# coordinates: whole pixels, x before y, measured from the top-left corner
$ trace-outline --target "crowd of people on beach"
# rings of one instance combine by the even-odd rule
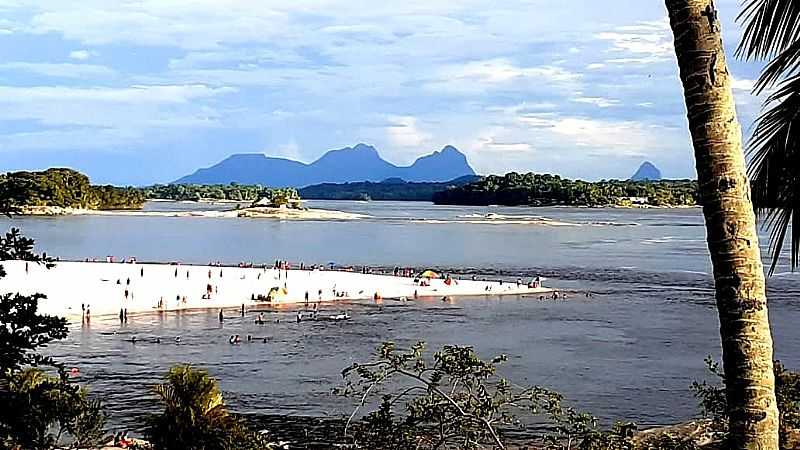
[[[222,288],[228,286],[231,296],[229,277],[233,280],[243,280],[250,277],[263,287],[262,292],[252,292],[249,300],[254,303],[283,303],[285,299],[304,304],[305,310],[297,315],[297,321],[318,319],[318,303],[367,298],[371,295],[376,304],[382,302],[382,295],[376,286],[374,291],[359,290],[351,292],[353,286],[339,287],[333,282],[327,289],[315,286],[313,292],[307,289],[298,300],[297,284],[303,285],[302,279],[293,278],[293,296],[289,297],[290,271],[296,277],[300,275],[299,271],[311,272],[318,271],[360,272],[364,274],[387,275],[413,279],[413,283],[421,289],[412,291],[414,300],[422,296],[430,297],[449,293],[446,287],[458,285],[460,280],[448,273],[428,275],[432,271],[399,266],[389,268],[362,266],[337,266],[333,263],[308,265],[303,262],[296,264],[278,259],[272,263],[258,264],[251,262],[241,262],[236,265],[225,265],[219,261],[209,262],[206,269],[198,274],[198,266],[185,266],[180,262],[173,262],[169,273],[171,278],[182,282],[176,283],[180,290],[174,297],[174,303],[162,295],[153,300],[152,309],[161,312],[214,306]],[[138,261],[136,257],[123,258],[119,263],[114,256],[107,256],[105,262],[137,265],[130,275],[113,280],[119,289],[120,306],[118,314],[120,323],[127,323],[129,307],[136,311],[141,311],[141,299],[137,300],[139,283],[159,283],[161,280],[150,281],[154,273],[164,276],[163,272]],[[485,282],[483,289],[487,295],[496,295],[514,292],[513,288],[542,288],[542,279],[537,276],[527,282],[519,278],[511,282],[499,277],[493,280],[470,275],[472,282]],[[87,303],[82,305],[82,318],[87,321],[91,316],[91,308]],[[553,291],[546,296],[555,300],[568,297],[565,293]],[[230,272],[229,267],[260,269],[252,272]],[[409,293],[401,299],[406,301],[413,296]],[[29,273],[30,267],[25,263],[25,274]],[[436,289],[426,289],[433,286],[435,279]],[[209,303],[198,303],[198,298]],[[104,314],[108,314],[107,308],[102,308]],[[140,287],[140,291],[153,292]],[[540,300],[545,299],[545,295],[540,295]],[[220,311],[220,322],[224,318]],[[592,295],[587,292],[586,299]]]

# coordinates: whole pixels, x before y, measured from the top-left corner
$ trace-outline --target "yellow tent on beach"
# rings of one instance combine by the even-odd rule
[[[273,301],[281,299],[287,295],[288,294],[288,290],[286,288],[274,287],[270,289],[270,290],[267,297],[270,301]]]
[[[427,270],[420,274],[421,278],[426,278],[431,279],[440,278],[440,275],[435,272],[431,270]]]

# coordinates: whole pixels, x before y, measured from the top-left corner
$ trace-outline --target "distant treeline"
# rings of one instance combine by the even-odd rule
[[[481,179],[477,176],[465,176],[446,182],[409,182],[396,178],[392,178],[379,182],[324,183],[303,188],[299,191],[301,196],[305,199],[334,200],[370,200],[417,201],[432,201],[434,193],[453,187],[457,187]]]
[[[551,206],[555,205],[584,206],[632,205],[637,204],[656,206],[689,206],[698,204],[697,185],[695,181],[685,180],[644,181],[640,182],[615,180],[592,182],[565,179],[555,175],[511,172],[503,176],[487,176],[476,182],[438,192],[433,195],[433,201],[438,204],[459,205]]]
[[[270,188],[259,185],[242,185],[235,183],[225,185],[208,185],[186,184],[155,185],[141,189],[148,199],[163,199],[183,201],[220,200],[232,201],[253,202],[266,199],[266,202],[277,206],[288,203],[294,200],[299,200],[300,196],[297,190],[292,188]]]
[[[0,204],[7,208],[42,207],[52,207],[108,210],[113,209],[140,209],[146,200],[143,192],[134,188],[122,188],[111,186],[92,186],[88,177],[72,169],[59,168],[38,172],[19,171],[0,175]]]

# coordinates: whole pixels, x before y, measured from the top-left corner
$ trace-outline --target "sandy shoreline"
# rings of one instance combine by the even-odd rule
[[[49,207],[26,207],[21,215],[36,216],[77,216],[84,215],[107,216],[163,217],[198,217],[221,218],[259,218],[285,220],[354,220],[369,217],[365,215],[325,209],[296,209],[261,207],[254,207],[228,210],[168,211],[122,210],[95,210],[71,208]]]
[[[159,301],[163,301],[165,311],[217,308],[249,308],[271,304],[252,300],[253,295],[267,295],[273,287],[281,291],[271,305],[304,304],[307,292],[310,303],[373,299],[375,294],[387,299],[405,297],[413,300],[415,292],[419,298],[439,298],[453,296],[516,295],[522,294],[545,295],[553,291],[546,288],[530,288],[523,284],[465,280],[457,280],[449,285],[442,279],[432,279],[429,286],[420,286],[411,278],[340,271],[314,270],[294,270],[280,271],[274,269],[202,266],[196,265],[108,263],[102,262],[59,262],[52,270],[36,264],[27,264],[22,261],[6,261],[1,263],[9,275],[0,282],[0,291],[26,294],[41,293],[49,297],[40,303],[40,311],[47,314],[63,316],[73,319],[81,317],[82,305],[88,305],[92,315],[117,315],[122,307],[130,313],[157,312]],[[211,299],[203,298],[211,285]]]

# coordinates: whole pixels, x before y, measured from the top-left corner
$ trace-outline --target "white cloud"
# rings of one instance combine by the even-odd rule
[[[590,104],[601,108],[606,108],[614,106],[618,106],[620,104],[619,100],[600,97],[576,97],[569,100],[576,103]]]
[[[87,60],[91,57],[94,56],[94,52],[87,50],[74,50],[69,53],[69,57],[72,59],[83,61]]]
[[[394,116],[389,118],[389,124],[385,129],[389,142],[393,145],[399,147],[405,147],[418,148],[424,145],[431,139],[431,135],[423,131],[419,128],[417,118],[410,116]]]
[[[61,78],[89,78],[110,77],[115,75],[115,71],[110,68],[105,66],[86,64],[58,63],[41,63],[19,62],[10,62],[6,63],[0,63],[0,71],[22,71],[50,77]]]
[[[743,91],[752,92],[755,86],[756,82],[755,80],[747,79],[742,79],[733,77],[732,82],[732,88],[735,90],[739,90]]]
[[[186,103],[194,99],[207,98],[235,92],[234,88],[227,87],[213,88],[202,85],[180,85],[170,86],[166,85],[156,86],[135,85],[125,88],[80,88],[51,86],[31,87],[0,86],[0,103],[12,103],[61,102],[84,101],[102,103],[144,104],[155,104]]]
[[[0,148],[7,151],[26,149],[72,149],[115,148],[119,145],[135,142],[155,142],[170,134],[165,131],[192,128],[213,128],[221,126],[223,118],[215,108],[207,104],[215,97],[234,92],[232,88],[211,88],[200,85],[182,86],[134,86],[123,88],[28,87],[0,86],[0,121],[21,120],[33,121],[39,124],[40,130],[0,135]]]
[[[612,43],[608,53],[626,54],[626,56],[609,58],[605,64],[635,64],[648,65],[668,60],[671,56],[674,48],[672,35],[668,22],[664,21],[643,21],[634,25],[620,26],[615,28],[611,31],[602,32],[595,34],[595,38],[604,41]]]
[[[460,67],[454,69],[448,74],[451,78],[462,79],[491,84],[502,84],[525,78],[532,78],[544,82],[562,82],[575,81],[580,78],[580,75],[556,66],[522,67],[517,66],[507,59],[499,58],[488,60],[470,62]]]

